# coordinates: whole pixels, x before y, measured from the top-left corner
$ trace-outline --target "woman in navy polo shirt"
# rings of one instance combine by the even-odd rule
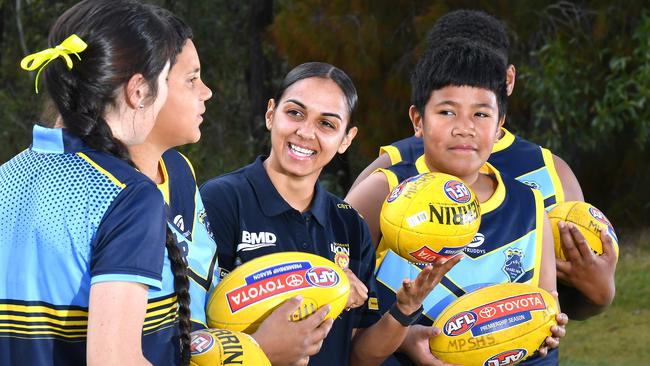
[[[309,359],[309,365],[378,364],[401,344],[408,328],[420,315],[422,300],[441,278],[461,257],[429,265],[415,281],[405,280],[397,295],[396,304],[382,317],[379,312],[375,291],[374,273],[375,255],[368,228],[358,213],[342,200],[326,191],[317,180],[323,168],[338,153],[344,153],[356,135],[358,129],[352,126],[352,114],[358,101],[354,84],[343,71],[329,64],[313,62],[297,66],[285,78],[275,98],[269,100],[266,115],[266,125],[271,134],[272,149],[268,157],[259,157],[251,164],[236,171],[210,180],[201,187],[201,194],[218,246],[220,273],[226,273],[242,263],[263,255],[283,251],[300,251],[314,253],[330,259],[345,268],[352,284],[348,311],[337,318],[320,351]]]

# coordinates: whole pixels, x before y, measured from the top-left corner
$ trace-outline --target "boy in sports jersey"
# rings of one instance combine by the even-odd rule
[[[498,137],[499,123],[505,115],[506,103],[505,63],[498,55],[482,45],[463,39],[451,39],[429,52],[420,60],[412,77],[412,105],[409,111],[410,118],[420,129],[424,142],[424,157],[415,164],[398,164],[374,173],[349,192],[346,200],[363,215],[369,226],[377,248],[379,304],[390,303],[401,278],[408,277],[413,269],[412,263],[394,253],[390,248],[391,244],[383,240],[379,228],[379,214],[384,200],[397,183],[411,176],[430,171],[456,175],[472,188],[481,203],[482,219],[479,231],[485,239],[480,251],[464,253],[468,258],[453,267],[425,300],[424,316],[419,319],[420,326],[412,326],[400,350],[405,354],[398,354],[386,361],[386,365],[436,363],[428,348],[428,338],[436,335],[430,326],[439,313],[456,298],[474,289],[491,284],[513,282],[528,283],[543,288],[552,293],[556,290],[555,265],[551,230],[540,193],[521,183],[501,174],[486,162]],[[555,337],[563,337],[566,315],[558,315],[559,325],[551,328]],[[559,339],[548,336],[545,346],[539,349],[542,355],[546,354],[547,346],[556,347]],[[557,363],[555,359],[545,359],[543,365]],[[541,364],[539,356],[527,364]]]
[[[617,260],[611,239],[607,237],[603,238],[604,244],[609,250],[601,256],[595,255],[575,226],[561,224],[562,242],[568,261],[557,260],[558,289],[563,310],[573,319],[585,319],[601,312],[612,302],[615,294],[614,275]],[[568,165],[561,159],[548,150],[514,135],[503,127],[503,120],[500,125],[499,139],[495,144],[488,162],[501,172],[541,191],[545,206],[549,211],[557,202],[570,201],[585,201],[578,181]],[[498,20],[483,12],[468,10],[458,10],[447,14],[439,19],[429,33],[427,41],[428,47],[432,49],[449,37],[461,37],[483,43],[502,56],[507,64],[509,43],[505,26]],[[385,168],[403,161],[414,164],[422,157],[424,150],[420,126],[414,125],[415,135],[380,148],[380,156],[359,174],[352,187],[353,188],[369,175],[377,169]],[[508,64],[506,72],[507,94],[511,95],[514,88],[516,71],[514,65]]]

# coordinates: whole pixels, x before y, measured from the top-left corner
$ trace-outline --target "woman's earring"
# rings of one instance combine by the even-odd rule
[[[144,109],[144,104],[140,104],[139,107],[139,109]]]

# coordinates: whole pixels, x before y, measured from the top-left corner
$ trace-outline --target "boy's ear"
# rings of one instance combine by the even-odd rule
[[[515,66],[512,64],[510,64],[507,69],[506,74],[506,86],[507,96],[511,95],[514,89],[515,84],[516,72]]]
[[[409,117],[413,125],[414,131],[414,135],[417,137],[422,137],[423,135],[423,126],[422,122],[423,119],[420,113],[417,108],[413,105],[411,105],[409,109]]]
[[[495,138],[494,141],[497,142],[498,142],[501,137],[501,130],[505,122],[506,118],[506,116],[504,116],[499,120],[495,134]]]

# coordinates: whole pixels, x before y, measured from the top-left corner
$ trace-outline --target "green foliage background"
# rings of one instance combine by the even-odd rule
[[[350,74],[359,89],[360,107],[356,119],[360,132],[350,153],[334,160],[322,178],[333,192],[343,195],[358,172],[375,157],[379,146],[410,135],[412,131],[407,114],[410,93],[409,74],[424,46],[423,37],[438,17],[454,9],[467,8],[483,10],[504,21],[509,28],[512,47],[510,57],[518,71],[516,89],[510,101],[507,125],[512,131],[551,149],[569,163],[581,183],[586,199],[606,212],[617,228],[646,226],[650,212],[650,148],[650,111],[647,107],[650,89],[650,9],[644,1],[636,0],[618,4],[608,1],[450,1],[397,0],[387,1],[355,0],[344,1],[300,0],[161,0],[156,2],[181,15],[193,28],[202,63],[204,79],[214,92],[202,129],[201,143],[181,148],[193,161],[200,182],[248,163],[257,155],[268,151],[268,138],[262,121],[267,100],[282,77],[291,67],[305,61],[320,60],[335,64]],[[76,1],[27,0],[19,1],[0,1],[0,162],[4,162],[29,145],[31,124],[39,119],[42,98],[33,94],[33,76],[19,70],[18,63],[25,54],[44,48],[47,31],[58,15]]]

